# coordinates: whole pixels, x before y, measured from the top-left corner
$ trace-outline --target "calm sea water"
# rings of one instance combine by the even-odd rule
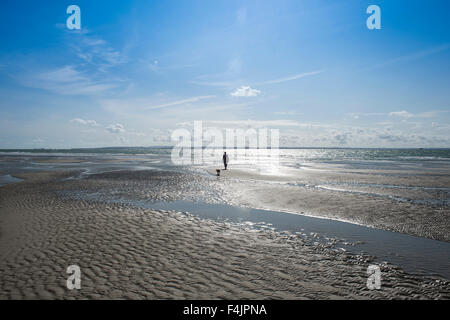
[[[308,162],[318,163],[322,162],[327,163],[334,163],[351,164],[357,167],[368,168],[376,166],[387,167],[393,164],[400,167],[407,165],[415,165],[419,167],[424,167],[428,166],[449,168],[450,164],[450,149],[348,149],[324,148],[320,149],[310,148],[301,148],[299,149],[289,148],[279,150],[279,161],[282,166],[296,167]],[[54,157],[75,156],[87,157],[97,156],[100,158],[107,156],[140,156],[144,160],[147,158],[157,158],[166,162],[166,164],[170,164],[170,159],[172,148],[168,147],[156,148],[158,147],[144,148],[137,147],[125,148],[99,148],[75,149],[0,149],[0,155],[31,156],[45,157],[50,156]],[[237,162],[239,164],[245,164],[258,158],[263,162],[265,155],[257,150],[229,150],[230,154],[238,153],[241,155]]]

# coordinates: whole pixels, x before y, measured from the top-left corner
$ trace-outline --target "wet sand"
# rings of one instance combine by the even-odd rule
[[[270,174],[263,174],[257,171],[231,169],[226,171],[222,170],[220,178],[223,183],[219,185],[226,193],[225,201],[233,205],[296,213],[348,222],[443,241],[450,241],[450,206],[441,206],[428,203],[421,203],[419,199],[429,197],[423,189],[414,190],[414,186],[446,187],[450,185],[450,176],[447,171],[440,174],[424,173],[418,177],[405,175],[401,176],[384,175],[378,170],[374,176],[364,170],[364,174],[357,174],[354,169],[348,172],[342,171],[338,173],[318,170],[295,170]],[[208,168],[207,172],[212,175],[216,175],[215,168]],[[339,190],[347,181],[351,185],[345,186],[346,191]],[[385,190],[388,185],[396,186],[400,184],[400,188],[392,188]],[[334,187],[335,181],[339,182],[340,186]]]
[[[382,264],[382,290],[369,290],[366,286],[369,257],[348,254],[317,245],[309,245],[296,235],[268,230],[254,230],[238,224],[201,220],[188,214],[171,211],[145,209],[98,200],[67,196],[81,190],[110,192],[109,196],[116,197],[131,190],[139,197],[170,200],[181,197],[180,191],[175,192],[172,183],[193,178],[173,174],[170,183],[169,174],[149,172],[119,172],[97,175],[81,180],[68,180],[75,172],[61,171],[49,173],[37,173],[17,175],[26,181],[0,188],[0,299],[257,299],[450,299],[450,284],[445,281],[412,276],[389,264]],[[66,287],[66,268],[74,263],[81,267],[81,290],[70,291]],[[192,186],[182,197],[211,197]],[[224,183],[212,180],[214,196],[218,199],[225,197],[216,186]]]

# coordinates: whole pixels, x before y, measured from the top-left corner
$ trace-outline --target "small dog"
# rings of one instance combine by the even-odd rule
[[[216,175],[219,176],[220,176],[220,172],[221,170],[220,169],[216,169]]]

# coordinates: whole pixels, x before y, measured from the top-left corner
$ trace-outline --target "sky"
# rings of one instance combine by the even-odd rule
[[[62,148],[171,145],[170,134],[177,128],[191,128],[194,121],[203,121],[204,127],[235,128],[272,128],[280,130],[280,145],[295,147],[450,147],[450,29],[448,25],[450,2],[446,0],[371,1],[277,0],[209,0],[49,1],[17,1],[1,0],[0,8],[0,148]],[[74,4],[80,7],[81,29],[67,29],[67,7]],[[377,5],[381,12],[381,29],[368,29],[366,22],[370,15],[366,11],[370,5]]]

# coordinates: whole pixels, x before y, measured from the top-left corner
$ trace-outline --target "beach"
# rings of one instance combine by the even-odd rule
[[[378,264],[382,273],[382,290],[367,289],[367,269],[375,258],[365,254],[353,254],[327,244],[312,242],[300,234],[265,228],[253,228],[250,224],[200,218],[183,211],[151,209],[151,203],[157,201],[169,202],[184,199],[221,203],[230,200],[229,190],[241,190],[235,184],[232,175],[221,180],[211,175],[160,170],[119,170],[93,174],[80,179],[80,170],[58,170],[13,174],[24,181],[0,187],[0,223],[1,228],[0,263],[0,299],[450,299],[450,283],[445,279],[413,275],[388,262]],[[81,270],[81,290],[68,290],[66,268],[71,265],[78,265]],[[123,199],[151,200],[148,208]]]

